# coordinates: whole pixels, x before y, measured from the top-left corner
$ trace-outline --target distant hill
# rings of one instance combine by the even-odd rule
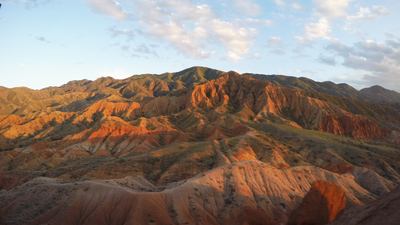
[[[400,103],[400,93],[390,90],[384,88],[378,85],[376,85],[371,87],[360,90],[360,94],[361,93],[366,96],[369,96],[369,101],[373,102],[390,104],[393,103]]]
[[[253,74],[247,73],[246,75],[262,80],[266,80],[277,85],[301,91],[312,92],[317,92],[331,95],[339,97],[362,101],[367,101],[380,104],[385,104],[400,103],[400,93],[386,89],[377,85],[373,86],[369,88],[365,88],[359,91],[345,83],[337,84],[330,81],[323,82],[319,82],[303,77],[298,78],[289,76],[279,75],[273,75]]]

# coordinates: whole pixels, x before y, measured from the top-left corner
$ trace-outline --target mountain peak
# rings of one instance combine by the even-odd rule
[[[385,92],[383,91],[388,92],[392,91],[390,90],[389,90],[379,85],[373,85],[373,86],[366,88],[361,89],[360,91],[363,92]]]
[[[389,90],[385,88],[378,85],[375,85],[368,88],[363,88],[365,89],[360,90],[360,93],[365,94],[363,95],[369,96],[376,101],[384,103],[390,103],[388,104],[396,103],[400,103],[400,93],[397,92],[392,90]]]

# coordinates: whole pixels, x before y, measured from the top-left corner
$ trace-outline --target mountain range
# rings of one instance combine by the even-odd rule
[[[233,71],[225,72],[203,67],[194,67],[175,73],[137,75],[120,80],[105,76],[94,81],[86,80],[72,81],[59,87],[50,87],[39,90],[0,87],[0,216],[0,223],[13,224],[189,224],[324,224],[337,220],[344,224],[363,207],[373,207],[380,201],[385,201],[400,181],[400,94],[378,86],[357,90],[348,85],[279,75],[239,74]],[[330,203],[336,210],[325,210],[318,219],[311,216],[304,209],[313,205],[322,210]],[[315,203],[316,195],[322,195],[326,201]]]

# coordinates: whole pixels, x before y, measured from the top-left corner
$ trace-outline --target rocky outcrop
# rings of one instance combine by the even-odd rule
[[[346,206],[346,202],[345,191],[339,186],[335,183],[327,181],[323,181],[317,180],[313,184],[308,192],[303,199],[299,207],[292,211],[291,216],[290,214],[288,225],[323,225],[333,221],[337,219],[343,212]]]

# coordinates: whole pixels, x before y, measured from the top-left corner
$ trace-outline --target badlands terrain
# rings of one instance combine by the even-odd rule
[[[277,75],[241,74],[200,67],[193,67],[176,73],[136,75],[122,80],[105,77],[93,81],[87,80],[72,81],[62,86],[35,90],[24,88],[0,88],[0,224],[272,224],[380,224],[398,224],[400,190],[396,187],[400,182],[400,94],[378,86],[357,90],[348,85]]]

